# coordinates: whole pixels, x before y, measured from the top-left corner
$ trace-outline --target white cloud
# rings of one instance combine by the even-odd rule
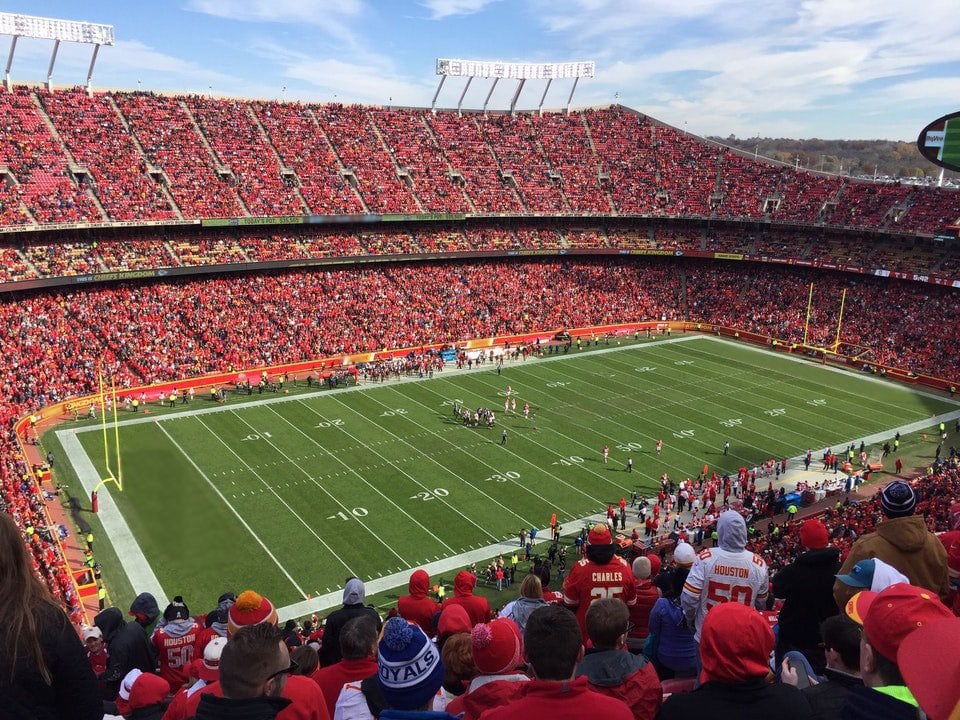
[[[353,16],[359,14],[363,7],[361,0],[188,0],[187,9],[218,17],[247,22],[264,22],[324,24],[323,18],[330,15],[341,16]]]
[[[420,4],[427,8],[431,13],[430,18],[436,20],[451,16],[476,14],[495,2],[500,2],[500,0],[423,0]]]

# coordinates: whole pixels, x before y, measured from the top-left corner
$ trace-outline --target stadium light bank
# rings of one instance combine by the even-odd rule
[[[457,111],[460,115],[463,100],[474,78],[489,79],[493,80],[483,105],[483,112],[485,113],[493,92],[500,80],[516,80],[518,84],[510,105],[510,113],[513,114],[521,92],[527,80],[547,80],[537,109],[541,116],[546,95],[553,81],[572,79],[573,83],[566,105],[566,112],[569,113],[572,100],[580,78],[593,78],[595,73],[595,61],[577,61],[553,63],[509,62],[438,58],[436,62],[436,73],[441,79],[431,102],[431,109],[434,113],[437,99],[447,77],[466,77],[467,81],[460,95],[457,106]]]
[[[95,45],[89,66],[85,86],[87,92],[92,93],[92,76],[101,45],[114,45],[114,26],[87,22],[34,16],[12,13],[0,12],[0,34],[12,36],[11,44],[5,70],[5,84],[8,92],[12,92],[11,69],[19,37],[55,41],[47,73],[47,89],[52,91],[52,75],[61,42],[69,42]]]

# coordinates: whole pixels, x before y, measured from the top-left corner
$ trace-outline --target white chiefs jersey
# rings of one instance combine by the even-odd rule
[[[769,583],[768,567],[763,558],[747,550],[731,551],[711,547],[700,552],[686,580],[681,597],[681,601],[685,616],[695,621],[695,639],[699,642],[704,618],[711,607],[722,602],[737,602],[760,609],[764,606],[767,598]]]

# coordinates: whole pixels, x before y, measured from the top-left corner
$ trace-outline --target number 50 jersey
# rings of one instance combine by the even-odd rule
[[[699,643],[704,618],[711,607],[724,602],[736,602],[761,609],[765,604],[768,594],[769,578],[767,565],[763,558],[745,549],[747,534],[745,521],[738,512],[728,511],[721,514],[718,524],[718,547],[704,550],[698,556],[686,580],[681,596],[681,604],[687,621],[694,620],[695,638]]]

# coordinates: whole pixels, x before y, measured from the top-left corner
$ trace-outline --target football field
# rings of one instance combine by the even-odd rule
[[[775,457],[791,457],[860,440],[881,444],[899,429],[958,409],[958,404],[892,384],[699,335],[506,364],[500,376],[490,364],[473,371],[440,371],[431,379],[366,385],[345,390],[300,392],[244,402],[232,394],[225,405],[199,400],[173,410],[123,418],[120,428],[124,489],[102,489],[100,520],[135,591],[152,590],[162,598],[182,593],[200,607],[212,607],[221,591],[254,588],[297,614],[339,603],[339,590],[348,576],[358,576],[378,587],[404,583],[410,569],[446,560],[448,567],[463,567],[471,557],[495,554],[497,544],[515,537],[521,527],[546,527],[553,511],[568,529],[634,491],[652,494],[662,473],[675,479],[696,476],[705,464],[722,474]],[[103,439],[99,425],[57,430],[67,459],[87,493],[105,473]],[[496,413],[496,427],[467,427],[452,415],[455,401],[469,408],[488,407]],[[503,411],[508,385],[517,401],[516,414]],[[604,463],[601,448],[610,445],[610,462]],[[531,418],[523,418],[523,403],[531,404]],[[665,444],[661,456],[654,451],[658,438]]]

